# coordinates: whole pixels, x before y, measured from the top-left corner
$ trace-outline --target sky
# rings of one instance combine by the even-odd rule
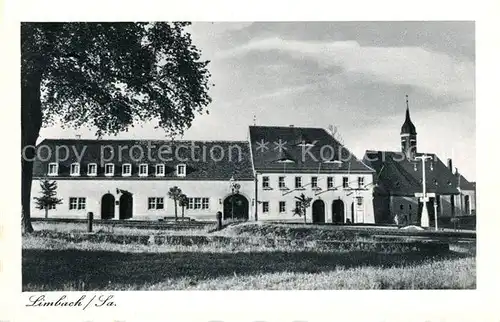
[[[418,152],[436,153],[445,163],[447,158],[452,158],[454,165],[468,180],[475,181],[476,172],[475,45],[475,27],[474,22],[237,22],[200,22],[188,27],[194,43],[202,52],[202,59],[210,60],[209,69],[215,86],[209,91],[213,101],[208,107],[209,115],[198,115],[181,139],[194,140],[245,140],[248,136],[248,125],[258,125],[327,127],[335,126],[344,143],[358,158],[362,158],[366,150],[383,150],[398,151],[400,147],[400,131],[406,108],[405,95],[408,95],[411,118],[417,129]],[[95,138],[94,134],[85,129],[63,129],[58,125],[41,130],[40,138],[73,138],[78,133],[83,138]],[[154,124],[145,124],[115,138],[164,139],[164,131],[154,129]]]

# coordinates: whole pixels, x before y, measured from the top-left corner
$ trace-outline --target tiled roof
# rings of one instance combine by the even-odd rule
[[[56,153],[58,145],[60,150],[59,165],[59,177],[70,177],[70,165],[78,160],[78,156],[82,155],[80,166],[81,179],[87,177],[87,167],[89,163],[97,163],[97,177],[106,178],[104,174],[104,163],[115,163],[115,175],[109,179],[122,178],[121,165],[127,163],[132,164],[132,174],[130,178],[150,179],[203,180],[229,180],[232,175],[237,180],[253,180],[253,172],[248,141],[184,141],[126,140],[87,140],[65,139],[46,139],[37,146],[39,156],[34,163],[34,178],[46,177],[49,162],[56,162]],[[165,165],[165,177],[155,177],[155,166],[158,162]],[[138,177],[140,163],[145,163],[149,164],[148,177]],[[176,168],[178,164],[185,164],[187,169],[186,177],[176,177]],[[69,151],[67,156],[64,147]],[[106,162],[101,162],[101,158]]]
[[[373,169],[364,164],[353,155],[349,150],[344,147],[325,130],[320,128],[285,127],[267,126],[250,126],[250,140],[254,167],[256,171],[277,172],[300,172],[313,173],[352,172],[357,173],[361,172],[374,173]],[[283,144],[284,148],[279,150],[279,143]]]
[[[476,189],[475,184],[475,182],[469,182],[464,176],[457,172],[455,175],[456,175],[458,182],[459,180],[460,189],[463,190],[474,190]]]
[[[401,152],[381,151],[366,151],[364,161],[376,170],[375,178],[376,186],[375,193],[385,195],[413,196],[416,192],[422,192],[422,160],[410,161]],[[440,194],[441,195],[458,194],[458,181],[456,176],[452,172],[435,154],[427,153],[424,154],[433,157],[426,161],[426,188],[427,192]],[[418,157],[425,153],[417,153]]]

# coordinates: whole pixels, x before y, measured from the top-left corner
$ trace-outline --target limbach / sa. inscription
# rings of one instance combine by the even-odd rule
[[[83,295],[79,298],[75,300],[71,300],[65,295],[60,296],[56,301],[49,300],[43,295],[35,295],[29,297],[29,304],[26,304],[26,307],[82,307],[83,310],[87,309],[92,303],[92,307],[114,307],[117,305],[113,300],[114,295],[103,295],[99,296],[95,295],[91,297],[86,295]]]

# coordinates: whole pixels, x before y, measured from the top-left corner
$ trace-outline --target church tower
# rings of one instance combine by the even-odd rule
[[[401,139],[401,147],[402,151],[408,159],[413,160],[417,151],[417,134],[415,126],[412,122],[410,116],[408,101],[408,95],[406,95],[406,115],[405,120],[402,126],[400,135]]]

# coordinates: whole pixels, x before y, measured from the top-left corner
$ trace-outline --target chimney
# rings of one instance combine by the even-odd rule
[[[452,160],[453,159],[449,158],[447,160],[449,170],[453,173],[453,165]]]

